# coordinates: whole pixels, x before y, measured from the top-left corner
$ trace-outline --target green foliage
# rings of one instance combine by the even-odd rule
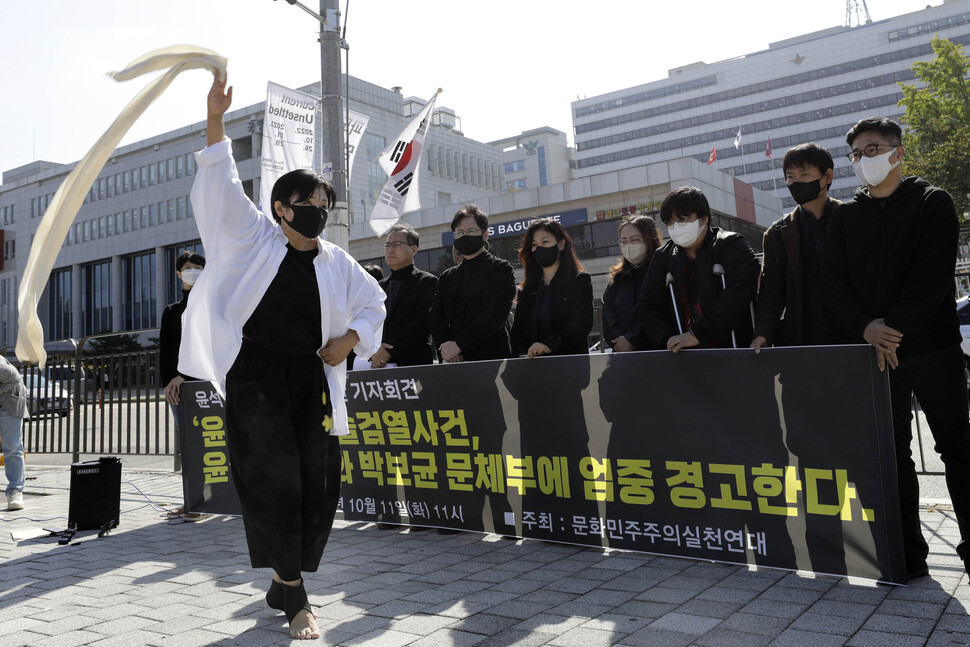
[[[948,191],[953,198],[962,221],[966,220],[970,199],[970,94],[969,76],[970,62],[964,53],[963,47],[948,40],[937,37],[932,40],[932,47],[936,55],[934,60],[916,62],[912,68],[922,87],[900,83],[903,97],[898,104],[907,108],[902,120],[905,126],[903,141],[906,152],[903,164],[903,175],[917,175]]]

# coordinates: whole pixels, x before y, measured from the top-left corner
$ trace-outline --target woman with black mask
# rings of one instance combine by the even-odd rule
[[[286,614],[292,638],[308,639],[320,636],[302,579],[302,572],[316,572],[331,529],[339,497],[341,458],[337,436],[349,433],[344,395],[347,357],[351,350],[369,358],[381,344],[384,294],[374,279],[344,250],[319,238],[335,198],[332,186],[312,170],[302,169],[283,174],[273,186],[270,203],[262,214],[243,192],[222,118],[231,103],[232,91],[216,78],[208,96],[207,147],[195,155],[198,169],[191,196],[199,231],[208,256],[208,267],[196,284],[186,311],[178,371],[213,381],[226,394],[227,436],[233,484],[240,500],[252,567],[274,569],[266,603]]]
[[[527,230],[518,254],[525,269],[525,277],[518,290],[517,304],[512,331],[513,354],[534,358],[544,355],[584,354],[588,352],[588,335],[593,325],[593,315],[591,278],[577,258],[569,235],[558,221],[550,218],[535,220]]]
[[[454,247],[463,259],[460,264],[447,269],[441,274],[429,316],[429,329],[442,361],[446,363],[506,358],[510,356],[509,333],[506,325],[515,291],[514,271],[511,264],[487,252],[488,216],[473,204],[467,204],[452,218],[451,229],[455,238]]]

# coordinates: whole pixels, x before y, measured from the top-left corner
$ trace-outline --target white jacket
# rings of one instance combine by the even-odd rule
[[[287,238],[278,224],[260,211],[246,196],[231,154],[230,141],[226,139],[194,154],[198,168],[191,194],[191,201],[208,263],[194,287],[184,315],[178,368],[181,373],[213,381],[221,393],[225,394],[225,379],[241,348],[243,325],[253,313],[275,276],[286,253]],[[314,259],[321,309],[321,331],[324,342],[354,329],[361,340],[354,350],[360,357],[371,357],[380,346],[385,315],[383,290],[352,256],[337,246],[318,238],[319,253]],[[346,365],[345,361],[337,367],[324,366],[334,412],[333,435],[348,434],[345,397]]]

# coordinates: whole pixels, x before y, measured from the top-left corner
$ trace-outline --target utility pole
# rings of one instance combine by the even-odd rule
[[[345,250],[349,250],[349,226],[348,191],[342,96],[340,92],[341,72],[340,52],[347,47],[340,30],[340,13],[337,0],[320,0],[320,10],[319,14],[296,0],[285,0],[288,4],[296,6],[316,19],[320,25],[319,39],[321,56],[321,107],[322,111],[320,148],[321,170],[326,166],[332,167],[332,183],[336,196],[336,203],[330,211],[325,232],[325,239]]]
[[[344,134],[343,106],[341,92],[341,49],[344,45],[341,38],[338,0],[320,0],[320,13],[324,20],[321,24],[320,42],[321,54],[321,78],[322,136],[321,149],[324,163],[333,164],[333,184],[337,201],[330,213],[325,233],[326,240],[349,251],[348,173],[346,167],[346,150]]]

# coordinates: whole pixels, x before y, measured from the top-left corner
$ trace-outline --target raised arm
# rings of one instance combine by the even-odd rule
[[[215,73],[213,84],[208,94],[207,101],[207,147],[224,140],[226,134],[223,118],[231,105],[232,99],[232,87],[226,87],[226,81],[220,81],[218,75]]]

